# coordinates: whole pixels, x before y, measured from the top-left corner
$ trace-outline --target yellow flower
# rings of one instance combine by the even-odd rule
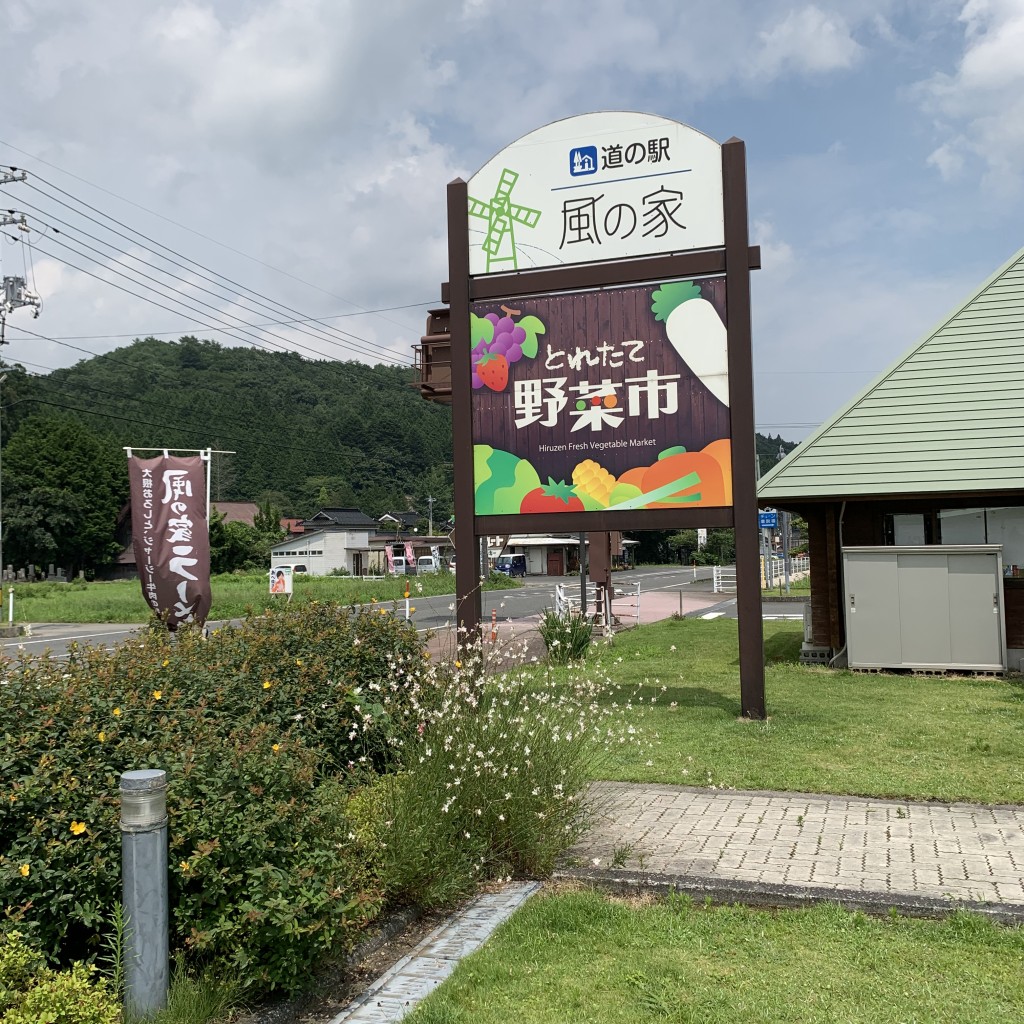
[[[455,661],[455,667],[460,670],[462,666],[462,662],[458,660]]]
[[[301,659],[296,659],[296,665],[300,667],[301,667],[303,663]]]
[[[431,652],[427,651],[423,651],[423,656],[426,660],[431,658]]]
[[[165,659],[162,663],[162,667],[167,667],[169,664],[169,659]]]
[[[119,717],[121,714],[121,710],[119,707],[115,707],[112,712],[112,713],[115,717]]]
[[[153,698],[158,701],[162,699],[162,690],[154,690],[153,693]]]
[[[280,750],[280,744],[276,743],[275,742],[272,746],[272,751],[276,753]]]
[[[272,685],[272,684],[269,680],[265,680],[262,685],[264,690],[270,689]]]
[[[98,739],[100,743],[105,742],[106,738],[106,734],[103,730],[98,733]]]
[[[30,867],[28,863],[20,865],[19,872],[23,877],[28,877],[30,873]]]
[[[85,823],[73,820],[70,827],[70,831],[75,835],[80,835],[85,832],[87,827]]]
[[[190,863],[186,860],[180,861],[179,867],[182,872],[190,872]]]
[[[414,613],[416,610],[417,609],[413,606],[411,607],[410,608],[410,613]]]

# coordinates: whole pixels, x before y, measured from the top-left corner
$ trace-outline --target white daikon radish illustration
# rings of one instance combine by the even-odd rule
[[[712,303],[701,297],[700,289],[694,282],[669,282],[653,293],[652,311],[656,319],[665,321],[668,340],[698,379],[725,405],[729,405],[727,338],[726,328]]]

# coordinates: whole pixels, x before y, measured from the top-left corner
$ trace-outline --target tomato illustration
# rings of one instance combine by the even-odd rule
[[[582,501],[576,496],[574,487],[562,481],[556,482],[549,476],[547,485],[536,488],[525,495],[520,506],[520,513],[538,513],[576,511],[584,511],[585,507]]]

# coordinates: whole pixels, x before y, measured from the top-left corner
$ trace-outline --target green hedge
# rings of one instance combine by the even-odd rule
[[[68,971],[54,971],[46,967],[41,955],[27,944],[19,933],[13,931],[0,936],[0,1010],[4,1024],[120,1024],[122,1017],[119,1001],[106,980],[99,977],[95,969],[77,962]]]
[[[249,985],[297,988],[318,952],[348,942],[384,905],[375,851],[360,840],[348,821],[345,776],[350,768],[386,769],[418,704],[429,700],[429,667],[416,631],[389,614],[312,604],[259,617],[206,638],[197,632],[148,631],[111,654],[98,649],[74,650],[68,660],[25,660],[8,670],[0,717],[0,852],[0,907],[48,956],[66,961],[94,956],[112,908],[121,895],[117,788],[121,771],[152,767],[167,770],[169,783],[172,944],[194,962],[216,961]]]

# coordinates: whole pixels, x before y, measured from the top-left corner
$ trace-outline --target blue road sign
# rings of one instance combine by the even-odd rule
[[[766,529],[773,529],[778,527],[778,515],[777,511],[761,511],[759,514],[759,528]]]

